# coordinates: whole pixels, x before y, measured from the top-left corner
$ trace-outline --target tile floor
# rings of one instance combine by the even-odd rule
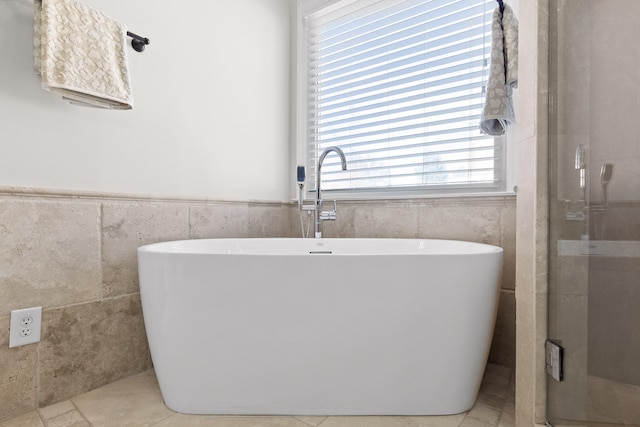
[[[614,427],[619,426],[640,427],[640,386],[626,384],[594,376],[587,376],[587,404],[586,408],[588,421],[576,421],[556,420],[554,426],[559,427]]]
[[[632,426],[640,426],[640,386],[625,384],[594,376],[589,376],[587,382],[589,394],[588,399],[588,419],[596,422],[613,424],[617,423],[621,425]]]
[[[69,400],[43,408],[1,423],[0,427],[140,427],[144,426],[169,427],[355,427],[515,427],[515,389],[512,371],[502,366],[488,364],[476,405],[467,413],[448,416],[365,417],[353,416],[306,417],[301,416],[194,416],[177,413],[164,406],[153,369],[75,397]]]
[[[586,411],[585,417],[589,420],[580,420],[582,421],[557,419],[553,420],[553,426],[559,427],[640,427],[640,386],[622,383],[594,376],[587,376]],[[574,411],[584,402],[577,400],[569,408],[563,407],[549,408],[555,418]],[[575,399],[583,399],[586,395],[578,393]],[[579,380],[574,377],[573,381]]]

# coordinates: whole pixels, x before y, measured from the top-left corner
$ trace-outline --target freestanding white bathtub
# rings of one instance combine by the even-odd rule
[[[460,241],[397,239],[215,239],[166,242],[138,248],[139,272],[144,317],[153,363],[165,403],[175,411],[192,414],[384,415],[434,415],[462,413],[474,405],[485,368],[497,310],[502,254],[500,247]]]

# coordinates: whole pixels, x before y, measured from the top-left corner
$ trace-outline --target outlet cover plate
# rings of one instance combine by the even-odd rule
[[[11,311],[10,326],[10,335],[9,348],[16,347],[38,342],[41,340],[41,335],[42,307],[35,307]]]

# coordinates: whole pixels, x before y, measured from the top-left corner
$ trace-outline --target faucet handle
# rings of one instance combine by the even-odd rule
[[[332,221],[336,220],[337,216],[336,212],[334,211],[322,211],[320,214],[320,219],[323,220],[327,220]]]
[[[335,221],[337,216],[336,213],[336,211],[324,211],[320,212],[320,219],[323,221]]]
[[[320,219],[323,220],[328,220],[332,221],[336,220],[337,216],[337,205],[335,200],[333,201],[334,207],[335,208],[331,211],[324,211],[320,212]]]

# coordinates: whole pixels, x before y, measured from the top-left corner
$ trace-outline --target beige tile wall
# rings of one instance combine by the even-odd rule
[[[640,386],[640,371],[637,364],[640,359],[640,339],[638,339],[638,325],[640,325],[640,286],[640,257],[636,254],[632,256],[608,257],[591,257],[588,282],[589,291],[588,308],[588,320],[580,327],[588,337],[588,352],[589,374],[630,385]]]
[[[601,193],[600,178],[600,168],[603,163],[613,163],[613,177],[608,188],[610,200],[621,202],[637,202],[640,198],[640,145],[637,140],[640,133],[640,120],[637,119],[640,108],[640,82],[637,77],[640,73],[640,57],[633,53],[640,42],[640,33],[636,30],[640,24],[640,2],[633,0],[617,0],[612,8],[610,2],[600,1],[590,1],[588,6],[579,5],[590,12],[590,22],[589,31],[585,33],[588,43],[583,39],[571,46],[572,51],[581,45],[587,45],[590,49],[590,56],[586,58],[575,58],[574,65],[587,70],[591,80],[587,92],[589,99],[589,122],[586,126],[590,133],[589,155],[591,200],[600,202]],[[570,78],[575,78],[580,73],[572,73]]]
[[[289,206],[281,203],[190,201],[186,200],[151,200],[126,196],[56,194],[30,190],[13,189],[0,191],[0,283],[0,422],[38,407],[49,405],[147,369],[151,366],[141,310],[137,274],[136,247],[152,242],[205,237],[288,237],[290,227]],[[8,349],[10,310],[43,306],[42,338],[40,343]]]
[[[173,199],[159,200],[113,195],[46,194],[30,190],[0,191],[0,249],[5,256],[0,258],[0,409],[0,422],[39,407],[49,405],[147,369],[151,366],[140,305],[137,277],[136,247],[158,241],[213,237],[300,237],[299,219],[296,206],[282,203],[197,201]],[[511,197],[475,198],[338,203],[338,221],[325,224],[325,237],[411,237],[466,240],[499,245],[505,249],[502,289],[496,330],[490,356],[492,362],[513,367],[515,362],[515,198]],[[40,343],[12,349],[8,348],[10,310],[42,305],[43,309],[43,335]]]

